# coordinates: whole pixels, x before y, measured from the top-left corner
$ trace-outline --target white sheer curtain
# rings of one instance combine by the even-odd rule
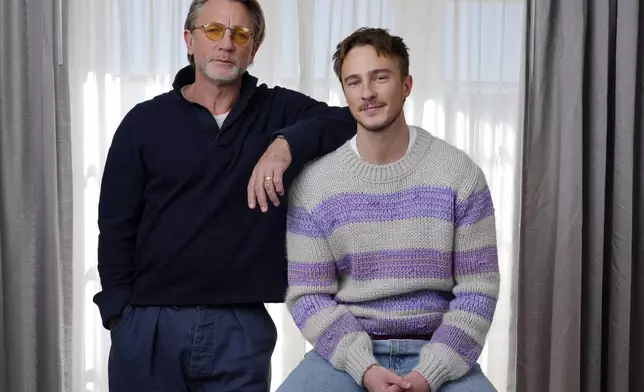
[[[413,91],[405,106],[408,121],[425,129],[467,151],[486,173],[497,209],[499,250],[502,284],[496,316],[480,361],[486,373],[500,391],[514,391],[515,341],[515,288],[521,149],[521,68],[525,0],[263,0],[267,20],[267,37],[250,71],[264,83],[292,88],[333,104],[343,104],[343,95],[331,67],[331,56],[337,43],[356,28],[364,26],[384,27],[403,37],[410,48]],[[122,118],[133,105],[169,89],[175,72],[186,63],[182,27],[190,0],[70,0],[70,76],[73,118],[75,302],[74,391],[107,391],[107,356],[109,349],[109,334],[102,329],[98,312],[92,301],[92,295],[100,289],[96,267],[97,229],[97,201],[104,160],[113,133]],[[268,305],[280,333],[273,364],[273,390],[300,360],[308,348],[283,305]]]

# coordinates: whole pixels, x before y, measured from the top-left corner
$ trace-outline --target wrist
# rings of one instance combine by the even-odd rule
[[[380,365],[376,364],[373,364],[371,365],[370,365],[366,368],[364,372],[363,379],[363,381],[369,371],[378,366]]]
[[[278,135],[274,140],[272,144],[276,149],[275,153],[285,158],[289,161],[291,161],[291,154],[290,147],[287,140],[286,139],[283,135]]]
[[[368,384],[368,376],[371,372],[374,369],[378,366],[380,365],[376,364],[373,364],[369,366],[368,366],[365,371],[363,375],[362,382],[362,386],[365,386],[365,388]]]
[[[290,151],[290,147],[286,138],[282,135],[277,135],[274,140],[275,143],[278,143],[278,145],[282,146]]]

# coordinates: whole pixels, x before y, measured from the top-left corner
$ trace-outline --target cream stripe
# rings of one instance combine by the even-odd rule
[[[322,334],[338,319],[349,310],[344,306],[333,306],[331,307],[325,308],[312,315],[306,322],[301,331],[304,337],[315,345]]]
[[[413,309],[397,311],[393,310],[379,310],[371,308],[367,308],[359,305],[346,305],[349,310],[358,318],[363,319],[398,319],[412,316],[429,314],[440,313],[443,312],[428,312],[427,309]]]
[[[496,246],[497,242],[496,241],[495,220],[494,216],[490,216],[474,224],[456,228],[454,238],[454,248],[463,251],[471,250]]]
[[[334,285],[330,286],[321,287],[303,286],[290,286],[287,291],[286,298],[287,302],[291,303],[290,302],[298,300],[301,297],[305,295],[316,294],[324,294],[335,295],[338,286],[336,282]]]
[[[452,251],[452,241],[453,223],[431,218],[414,218],[399,221],[355,223],[342,226],[333,232],[330,238],[331,247],[336,250],[338,260],[348,254],[388,250],[418,248],[426,248],[447,251]]]
[[[390,296],[430,289],[436,291],[451,291],[454,283],[450,280],[428,279],[388,279],[364,281],[354,281],[350,279],[346,279],[343,283],[341,288],[336,295],[338,302],[355,302],[375,300]]]
[[[340,339],[329,362],[335,367],[341,369],[346,369],[349,350],[355,350],[364,351],[365,353],[369,353],[372,360],[376,360],[373,354],[372,342],[368,334],[362,331],[357,331],[348,333]]]
[[[491,324],[486,320],[475,314],[459,310],[455,310],[449,312],[444,315],[442,325],[450,325],[458,328],[467,334],[475,340],[482,346],[484,346],[486,334]],[[477,327],[472,327],[474,325]]]
[[[289,261],[317,263],[318,262],[331,262],[335,259],[328,242],[326,238],[314,238],[298,234],[291,233],[287,233],[287,251]]]
[[[303,207],[310,211],[324,200],[345,193],[383,194],[425,185],[429,186],[446,187],[456,190],[463,181],[466,175],[477,174],[475,165],[466,153],[439,139],[435,138],[426,132],[419,130],[417,142],[412,148],[427,149],[426,153],[418,163],[417,167],[408,176],[400,178],[396,181],[386,182],[355,181],[355,174],[341,162],[349,155],[355,155],[348,142],[335,151],[315,161],[305,168],[294,184],[293,189]],[[449,167],[454,170],[437,169]],[[469,195],[459,195],[463,199]]]
[[[443,372],[440,370],[448,367],[449,372],[446,379],[439,380],[442,382],[449,381],[449,379],[458,379],[467,373],[471,369],[460,355],[448,346],[441,343],[429,343],[421,349],[420,360],[415,370],[419,370],[421,374],[430,379],[430,387],[432,391],[436,389],[440,390],[442,385],[435,385]]]

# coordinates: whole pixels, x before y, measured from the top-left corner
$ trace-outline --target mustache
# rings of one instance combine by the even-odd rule
[[[385,106],[385,104],[381,102],[368,102],[366,103],[365,103],[360,106],[360,110],[362,111],[373,108],[377,108],[380,107]]]

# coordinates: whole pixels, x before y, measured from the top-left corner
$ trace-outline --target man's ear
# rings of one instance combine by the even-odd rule
[[[403,94],[405,99],[408,98],[411,93],[413,83],[413,79],[411,75],[407,75],[403,80]]]
[[[185,31],[184,29],[184,40],[186,44],[187,50],[187,54],[189,55],[193,55],[194,53],[193,45],[194,43],[194,37],[191,31],[186,29]]]
[[[252,50],[249,64],[253,64],[255,55],[256,55],[257,51],[258,51],[261,44],[256,44],[258,45],[254,45],[253,50]]]

